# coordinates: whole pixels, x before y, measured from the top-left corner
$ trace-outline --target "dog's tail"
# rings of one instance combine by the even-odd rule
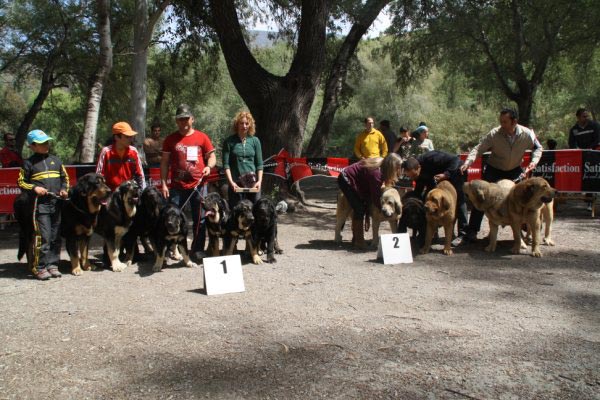
[[[22,228],[19,233],[19,246],[18,250],[17,259],[20,261],[26,253],[27,252],[28,238]]]

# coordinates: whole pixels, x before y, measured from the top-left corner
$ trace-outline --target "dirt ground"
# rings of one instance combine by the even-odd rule
[[[423,398],[458,399],[600,399],[600,301],[599,220],[590,218],[583,204],[562,205],[554,225],[555,247],[543,247],[544,258],[510,254],[509,228],[502,229],[497,254],[484,253],[485,239],[457,250],[455,256],[442,256],[440,244],[428,255],[416,256],[413,264],[384,265],[376,260],[375,251],[355,252],[350,249],[348,226],[341,246],[333,242],[334,210],[308,208],[280,217],[279,242],[285,251],[276,264],[243,265],[246,292],[211,297],[203,294],[202,267],[191,269],[174,265],[152,275],[149,262],[141,262],[118,274],[101,269],[76,277],[68,275],[69,263],[60,264],[65,277],[41,283],[31,278],[16,260],[16,227],[0,232],[0,399],[317,399],[419,399]],[[100,255],[98,242],[92,255]]]

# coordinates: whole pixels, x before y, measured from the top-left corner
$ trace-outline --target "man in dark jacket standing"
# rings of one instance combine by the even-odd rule
[[[572,149],[587,149],[600,150],[600,124],[596,121],[591,120],[589,113],[585,108],[579,108],[576,112],[577,123],[569,130],[568,147]]]

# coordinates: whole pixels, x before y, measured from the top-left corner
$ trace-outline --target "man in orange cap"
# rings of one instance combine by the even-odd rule
[[[123,182],[131,179],[135,180],[142,191],[146,185],[141,162],[137,149],[131,144],[137,132],[133,131],[130,125],[126,122],[117,122],[112,126],[113,144],[107,146],[103,148],[98,159],[96,172],[105,177],[106,183],[113,191]]]

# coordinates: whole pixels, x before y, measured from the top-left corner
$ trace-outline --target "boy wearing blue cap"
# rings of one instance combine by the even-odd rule
[[[62,277],[57,265],[60,258],[60,240],[59,229],[61,217],[61,209],[57,206],[58,198],[49,194],[56,194],[66,199],[69,186],[69,178],[61,161],[58,157],[49,154],[49,141],[53,139],[40,130],[33,130],[27,134],[27,143],[34,154],[24,162],[19,174],[17,183],[22,190],[31,192],[33,200],[32,204],[34,220],[34,231],[32,272],[38,280],[47,280],[51,277]]]

